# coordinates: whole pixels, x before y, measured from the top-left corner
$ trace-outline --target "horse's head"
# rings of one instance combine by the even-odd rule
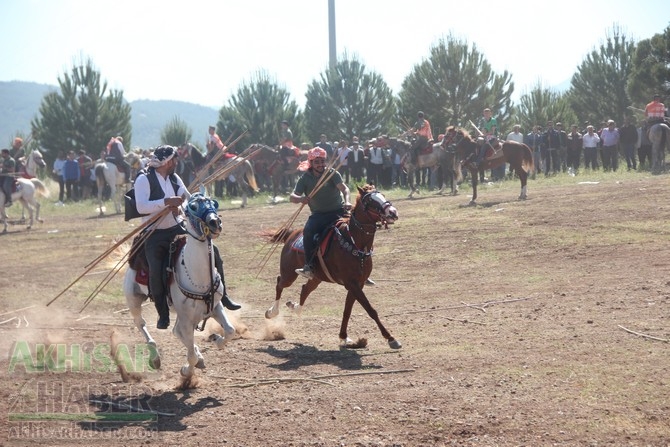
[[[39,150],[33,150],[30,155],[29,159],[33,161],[36,165],[42,168],[46,167],[46,163],[43,158],[43,156]]]
[[[455,151],[463,155],[468,154],[474,150],[476,143],[468,132],[464,129],[454,126],[449,126],[446,130],[443,145],[446,149]]]
[[[385,198],[383,194],[370,185],[366,185],[362,188],[358,186],[359,196],[356,207],[362,207],[363,212],[374,221],[386,226],[395,222],[399,217],[397,209]]]
[[[219,205],[217,201],[208,197],[201,193],[195,193],[190,198],[184,209],[187,220],[192,229],[195,233],[195,237],[200,240],[204,240],[207,238],[216,238],[222,232],[222,224],[220,216],[218,214],[218,207]]]

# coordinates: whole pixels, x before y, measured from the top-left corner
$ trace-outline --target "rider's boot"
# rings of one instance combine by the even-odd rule
[[[159,329],[167,329],[170,324],[170,318],[169,309],[166,297],[159,298],[154,296],[154,302],[159,318],[156,326],[158,330]]]
[[[224,276],[222,259],[219,252],[218,247],[214,246],[214,257],[215,267],[220,276],[223,289],[223,295],[221,301],[222,305],[226,308],[230,310],[239,310],[242,306],[231,299],[228,294]]]

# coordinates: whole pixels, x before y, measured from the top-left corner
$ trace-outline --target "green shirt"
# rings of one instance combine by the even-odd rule
[[[310,200],[309,206],[312,213],[323,213],[336,211],[344,207],[344,198],[337,185],[344,183],[339,172],[331,168],[324,171],[322,176],[334,173],[329,179]],[[302,175],[295,185],[294,194],[308,196],[315,187],[320,178],[315,176],[311,169]]]

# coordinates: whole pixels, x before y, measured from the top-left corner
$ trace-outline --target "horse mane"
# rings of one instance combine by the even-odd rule
[[[448,126],[446,129],[445,135],[447,135],[452,132],[459,133],[466,139],[470,140],[474,140],[473,139],[470,133],[464,128],[463,128],[451,125],[453,126]]]
[[[189,144],[190,152],[190,156],[196,169],[197,169],[205,165],[206,161],[206,159],[204,155],[198,150],[198,148],[191,144]]]

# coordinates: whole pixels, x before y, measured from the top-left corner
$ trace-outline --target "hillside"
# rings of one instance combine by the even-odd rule
[[[191,103],[168,100],[137,100],[130,102],[132,113],[131,123],[133,131],[132,140],[132,146],[147,147],[155,146],[160,143],[160,133],[164,126],[176,116],[185,121],[193,133],[193,142],[200,146],[204,146],[208,126],[216,123],[218,111],[212,108]],[[4,147],[9,145],[13,137],[19,132],[25,135],[30,132],[30,122],[37,115],[42,98],[48,92],[58,90],[57,86],[18,81],[0,82],[0,144]]]

